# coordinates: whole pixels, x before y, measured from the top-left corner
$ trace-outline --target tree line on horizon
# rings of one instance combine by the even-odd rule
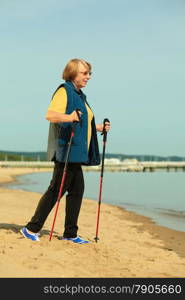
[[[5,151],[0,151],[0,161],[47,161],[47,159],[46,152],[41,151],[39,152],[25,152]],[[185,157],[175,156],[161,156],[145,154],[143,155],[135,154],[135,155],[111,153],[106,153],[104,157],[108,159],[113,158],[118,159],[122,161],[126,159],[136,159],[139,161],[185,161]]]

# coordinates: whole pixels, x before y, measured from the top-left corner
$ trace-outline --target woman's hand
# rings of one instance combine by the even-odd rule
[[[79,110],[77,115],[77,113],[78,112],[74,111],[70,114],[71,122],[75,122],[75,121],[79,122],[80,120],[78,116],[79,113],[80,118],[82,114],[81,110],[80,112]]]
[[[98,132],[102,132],[103,131],[103,127],[104,128],[106,132],[108,132],[110,129],[110,123],[109,122],[105,122],[105,129],[104,126],[104,124],[96,124],[96,129]]]

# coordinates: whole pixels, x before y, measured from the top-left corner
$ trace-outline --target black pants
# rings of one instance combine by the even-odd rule
[[[65,237],[70,237],[72,238],[77,236],[77,232],[78,228],[77,223],[81,205],[83,196],[84,188],[84,181],[82,169],[81,164],[77,163],[68,163],[66,177],[63,190],[62,197],[67,190],[68,193],[66,197],[65,222],[65,227],[63,235]],[[63,175],[64,163],[55,162],[55,168],[54,166],[53,176],[47,191],[45,193],[41,198],[39,202],[34,215],[31,220],[26,226],[27,229],[35,233],[39,232],[44,224],[45,220],[56,203],[61,183],[62,175]]]

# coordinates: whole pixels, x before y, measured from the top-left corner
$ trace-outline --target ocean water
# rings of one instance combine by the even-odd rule
[[[158,224],[180,231],[185,231],[185,173],[181,171],[173,172],[158,171],[154,172],[111,172],[105,171],[103,179],[102,202],[111,204],[122,207],[130,211],[149,217]],[[52,173],[42,172],[44,173],[37,173],[20,176],[17,177],[17,182],[9,185],[10,188],[15,189],[21,189],[35,192],[44,193],[48,186],[52,177]],[[89,172],[84,172],[85,184],[85,190],[84,197],[94,199],[98,204],[99,189],[100,173],[91,171]]]

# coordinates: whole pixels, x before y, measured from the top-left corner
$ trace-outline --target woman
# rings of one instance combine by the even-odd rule
[[[39,241],[38,233],[43,226],[46,219],[56,202],[61,182],[69,139],[71,134],[72,126],[73,122],[78,122],[76,126],[72,144],[69,156],[66,178],[63,189],[63,195],[67,191],[66,201],[65,222],[64,231],[62,239],[66,239],[76,243],[89,243],[77,235],[78,227],[77,223],[82,201],[84,190],[84,181],[82,169],[81,165],[96,165],[100,164],[100,159],[96,131],[102,132],[103,128],[103,124],[95,124],[93,113],[88,103],[85,94],[80,90],[86,86],[88,81],[91,77],[91,64],[81,59],[73,59],[67,63],[63,73],[63,79],[66,81],[58,87],[53,96],[46,115],[46,119],[50,122],[50,126],[48,142],[48,159],[53,160],[55,164],[52,179],[48,189],[42,197],[39,202],[34,215],[28,224],[20,230],[23,236],[34,241]],[[104,128],[107,132],[110,128],[110,124],[106,123]],[[75,111],[79,109],[79,114]]]

